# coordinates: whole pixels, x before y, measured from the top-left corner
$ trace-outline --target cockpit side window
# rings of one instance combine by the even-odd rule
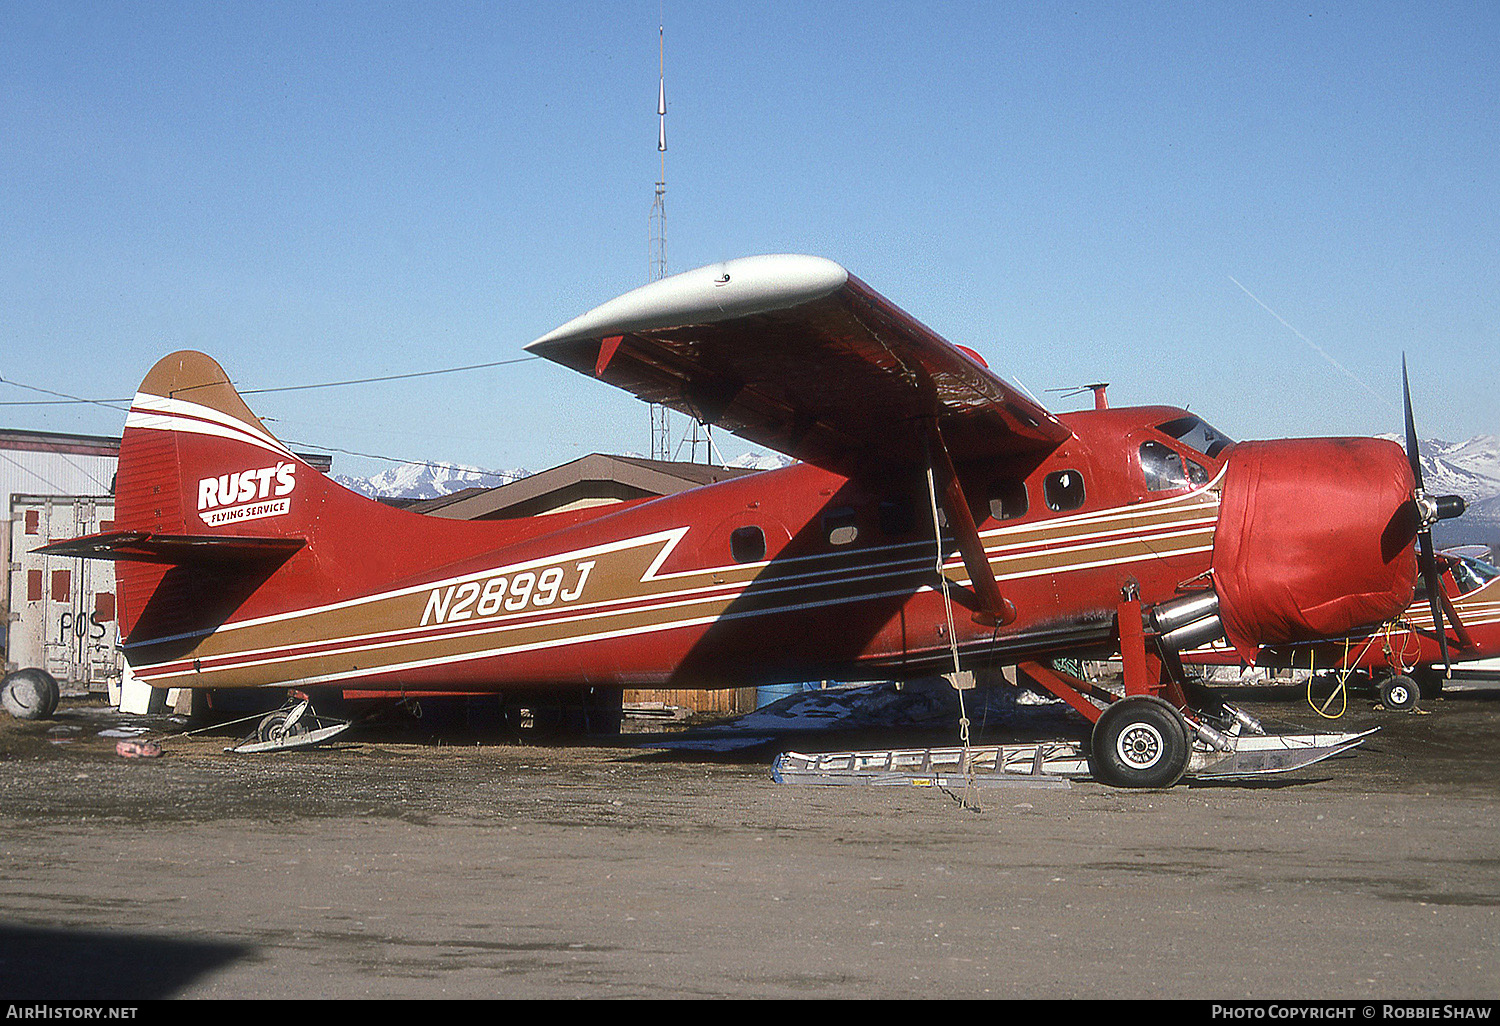
[[[1451,566],[1453,576],[1461,594],[1466,594],[1481,587],[1500,575],[1500,571],[1495,567],[1481,561],[1458,557]]]
[[[1155,441],[1146,441],[1140,446],[1139,455],[1147,489],[1151,491],[1159,491],[1184,488],[1189,484],[1182,457],[1177,452],[1166,445]]]
[[[1186,416],[1157,425],[1156,429],[1211,458],[1217,457],[1223,449],[1233,444],[1233,440],[1216,430],[1196,416]]]

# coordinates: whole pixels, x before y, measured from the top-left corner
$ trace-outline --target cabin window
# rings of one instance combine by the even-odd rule
[[[989,507],[991,517],[996,520],[1016,519],[1025,515],[1029,509],[1028,498],[1024,481],[1003,481],[992,486]]]
[[[731,555],[736,563],[752,563],[764,560],[766,555],[766,540],[762,528],[752,525],[735,529],[730,536]]]
[[[1206,469],[1196,462],[1191,460],[1186,460],[1186,467],[1189,481],[1192,485],[1197,486],[1207,484],[1209,477]]]
[[[1159,491],[1187,487],[1188,480],[1181,455],[1166,445],[1153,441],[1147,441],[1140,446],[1139,457],[1147,489],[1151,491]]]
[[[824,536],[829,544],[837,546],[849,545],[859,537],[855,511],[849,507],[840,507],[824,513],[823,522]]]
[[[1082,476],[1078,471],[1069,469],[1052,472],[1044,479],[1044,496],[1048,509],[1057,512],[1071,511],[1082,506],[1085,496],[1084,481]]]
[[[878,522],[881,533],[887,537],[900,537],[912,534],[916,528],[915,505],[909,500],[888,500],[878,503]]]

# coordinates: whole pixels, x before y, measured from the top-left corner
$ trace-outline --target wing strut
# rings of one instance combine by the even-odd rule
[[[1448,618],[1455,632],[1460,647],[1468,649],[1473,648],[1475,644],[1460,617],[1457,609],[1445,590],[1439,592],[1442,604],[1447,613]]]
[[[990,626],[1010,624],[1016,617],[1015,606],[1003,597],[986,555],[959,478],[939,429],[935,422],[928,422],[927,445],[930,464],[940,490],[939,500],[954,535],[979,604],[972,616],[974,622]]]

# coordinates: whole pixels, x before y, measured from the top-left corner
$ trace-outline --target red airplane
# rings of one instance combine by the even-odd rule
[[[1420,695],[1440,695],[1445,677],[1455,665],[1500,658],[1500,569],[1478,559],[1441,553],[1436,557],[1441,583],[1439,598],[1446,624],[1435,617],[1424,582],[1415,601],[1398,617],[1376,627],[1339,638],[1262,649],[1255,657],[1256,667],[1330,672],[1351,683],[1373,686],[1387,709],[1406,710],[1416,707]],[[1220,641],[1183,653],[1182,662],[1195,665],[1238,665],[1242,659]]]
[[[122,647],[136,676],[158,688],[284,688],[307,694],[469,694],[538,687],[730,687],[814,679],[879,680],[1014,663],[1093,723],[1090,766],[1096,778],[1121,786],[1170,786],[1197,752],[1231,752],[1245,717],[1187,683],[1176,654],[1222,634],[1248,659],[1265,647],[1338,635],[1397,616],[1411,600],[1419,571],[1413,541],[1462,504],[1426,499],[1399,444],[1365,437],[1234,442],[1182,408],[1107,408],[1055,415],[999,378],[971,351],[948,343],[832,261],[802,255],[743,258],[660,280],[602,305],[530,344],[528,350],[802,461],[675,495],[506,522],[452,522],[393,509],[346,490],[299,460],[250,412],[214,360],[193,351],[164,357],[143,380],[121,438],[115,532],[49,545],[49,551],[117,560]],[[1054,656],[1121,653],[1123,695],[1051,669]]]

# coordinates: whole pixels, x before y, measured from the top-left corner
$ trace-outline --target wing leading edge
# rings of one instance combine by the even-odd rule
[[[933,427],[955,465],[998,458],[1041,457],[1072,436],[1070,431],[1046,410],[832,261],[811,256],[773,255],[737,259],[662,279],[597,307],[528,345],[527,350],[796,458],[850,477],[930,466]]]

